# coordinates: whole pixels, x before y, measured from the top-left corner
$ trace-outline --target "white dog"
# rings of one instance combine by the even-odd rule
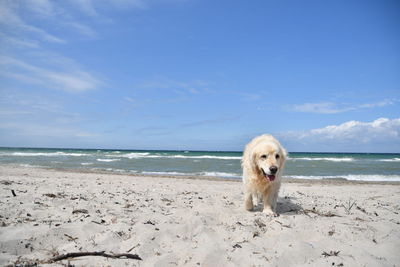
[[[268,214],[275,214],[276,204],[281,181],[281,177],[287,155],[286,151],[274,137],[270,135],[262,135],[253,139],[250,143],[246,145],[243,155],[242,160],[245,206],[246,210],[253,210],[253,198],[256,206],[260,197],[262,197],[264,206],[263,211]]]

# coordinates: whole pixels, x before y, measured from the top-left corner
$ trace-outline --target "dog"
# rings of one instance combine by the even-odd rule
[[[265,134],[257,137],[247,144],[244,150],[242,158],[243,179],[244,187],[244,198],[245,210],[252,211],[262,197],[263,200],[263,212],[272,215],[276,215],[276,205],[281,182],[281,177],[287,156],[287,152],[273,136]]]

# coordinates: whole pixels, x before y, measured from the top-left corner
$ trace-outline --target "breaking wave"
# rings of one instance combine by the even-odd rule
[[[355,160],[354,158],[348,157],[341,158],[327,157],[320,157],[316,158],[312,157],[303,157],[301,158],[289,158],[289,160],[296,161],[324,161],[341,162],[350,162]]]
[[[339,179],[337,180],[343,179],[351,181],[381,181],[400,181],[400,176],[398,175],[348,175],[328,176],[311,176],[296,175],[292,176],[288,176],[284,178],[305,179],[311,179],[315,180],[326,179]]]

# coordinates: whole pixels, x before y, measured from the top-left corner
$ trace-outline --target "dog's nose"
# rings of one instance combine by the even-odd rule
[[[278,169],[276,166],[271,166],[269,169],[271,173],[272,174],[276,174],[276,173]]]

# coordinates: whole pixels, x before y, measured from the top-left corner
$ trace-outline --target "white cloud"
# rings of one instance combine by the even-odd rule
[[[32,12],[45,16],[50,16],[54,14],[54,7],[51,1],[49,0],[26,0],[27,4],[27,7],[32,10]]]
[[[91,0],[70,0],[79,10],[87,15],[92,16],[97,16],[98,14]]]
[[[381,101],[373,103],[360,104],[356,105],[348,104],[339,104],[330,102],[312,103],[307,103],[289,106],[288,105],[287,109],[292,111],[308,113],[327,114],[334,114],[341,113],[363,109],[374,108],[379,107],[383,107],[395,104],[398,101],[394,100],[386,99]]]
[[[25,35],[27,34],[32,34],[41,40],[56,43],[65,43],[65,41],[61,38],[49,33],[41,28],[34,26],[31,24],[24,21],[18,13],[19,13],[20,6],[8,1],[0,1],[0,24],[2,27],[3,34],[14,38],[25,39],[27,38]],[[32,37],[28,39],[35,38],[36,37]],[[21,35],[25,36],[23,38]]]
[[[350,121],[339,125],[334,125],[328,126],[324,128],[318,129],[314,129],[305,134],[302,138],[317,138],[320,140],[336,140],[340,142],[346,141],[352,141],[356,142],[367,143],[373,141],[390,139],[391,140],[400,140],[400,118],[391,120],[387,118],[380,118],[376,120],[371,122]]]
[[[97,37],[97,33],[90,27],[77,21],[73,15],[73,9],[68,8],[63,4],[54,4],[54,2],[47,0],[29,0],[25,1],[0,1],[0,33],[8,42],[12,41],[11,48],[14,48],[14,45],[25,47],[30,44],[34,44],[34,48],[38,48],[38,44],[45,42],[62,44],[66,44],[67,40],[48,32],[50,28],[60,32],[60,28],[70,30],[75,33],[91,38]],[[38,26],[36,21],[40,21],[46,23],[46,29],[42,26]],[[80,3],[85,1],[76,1]]]
[[[39,42],[34,40],[25,40],[18,38],[12,37],[14,36],[9,36],[5,34],[0,32],[0,38],[2,41],[2,43],[10,47],[14,47],[31,48],[38,48],[39,46]]]
[[[59,36],[49,33],[48,30],[52,28],[59,32],[61,28],[68,29],[90,38],[97,38],[97,32],[88,25],[78,21],[76,12],[80,13],[87,17],[92,22],[104,22],[110,20],[102,15],[111,9],[123,10],[140,9],[147,8],[152,0],[145,0],[65,0],[61,1],[41,0],[26,0],[22,1],[6,0],[0,1],[0,23],[2,34],[8,36],[8,38],[14,37],[18,37],[28,43],[40,38],[40,41],[44,41],[63,44],[68,42]],[[37,18],[46,24],[46,30],[41,26],[35,25],[35,18]],[[178,1],[169,0],[165,3],[173,3]]]
[[[70,22],[65,22],[64,25],[65,25],[80,33],[80,34],[89,38],[96,38],[97,36],[97,32],[90,27],[81,23],[79,23],[75,21],[68,21]]]
[[[358,108],[370,108],[379,107],[383,107],[394,104],[399,101],[392,99],[393,100],[387,99],[385,99],[385,100],[374,103],[370,103],[364,104],[359,105]]]
[[[56,70],[56,66],[50,67],[51,66],[46,67],[38,66],[10,57],[0,56],[0,64],[4,66],[0,71],[0,75],[16,80],[20,82],[38,84],[51,89],[56,89],[71,92],[80,92],[95,89],[101,85],[101,81],[89,73],[80,69],[76,64],[71,64],[71,60],[66,60],[60,57],[58,60],[64,62],[62,70]]]
[[[400,152],[400,118],[392,119],[384,118],[380,118],[370,122],[350,121],[337,125],[332,125],[321,128],[300,132],[290,132],[277,135],[290,145],[292,150],[325,151],[342,151],[347,152],[351,151],[368,152]]]
[[[344,112],[354,109],[350,107],[344,108],[339,108],[336,104],[327,102],[322,102],[324,103],[308,103],[297,105],[292,106],[291,109],[298,112],[312,113],[327,114],[332,114]]]
[[[111,8],[109,7],[120,9],[143,8],[148,7],[148,1],[142,0],[108,0],[104,1],[98,0],[70,0],[70,2],[74,4],[76,8],[86,15],[91,16],[99,16],[99,10],[106,8]]]

